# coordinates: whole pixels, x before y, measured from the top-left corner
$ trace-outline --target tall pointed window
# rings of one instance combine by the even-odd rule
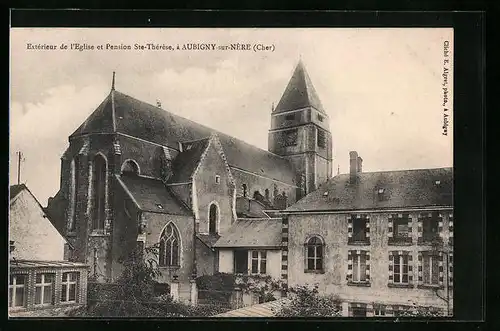
[[[99,155],[95,155],[94,163],[93,186],[94,190],[93,197],[93,202],[92,204],[94,213],[93,214],[93,221],[92,225],[94,230],[103,230],[105,222],[106,214],[105,210],[106,198],[106,161],[103,156]]]
[[[173,223],[169,223],[165,228],[162,233],[160,239],[159,262],[159,266],[180,266],[180,237],[178,232],[176,228]]]
[[[78,198],[79,177],[78,173],[79,167],[79,161],[77,156],[71,161],[70,170],[71,185],[70,188],[70,196],[71,206],[70,213],[68,221],[68,230],[72,232],[75,228],[77,209],[76,211]]]
[[[218,221],[218,215],[219,213],[217,205],[214,203],[213,202],[210,206],[209,211],[209,233],[212,234],[216,234],[218,233],[218,229],[217,225]]]

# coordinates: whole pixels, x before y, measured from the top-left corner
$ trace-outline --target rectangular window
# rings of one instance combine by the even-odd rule
[[[386,310],[385,306],[381,305],[374,305],[374,316],[386,316]]]
[[[389,221],[389,233],[390,237],[389,240],[389,244],[395,245],[400,244],[412,244],[412,232],[411,219],[407,216],[393,216]]]
[[[362,304],[358,304],[354,305],[352,303],[350,308],[351,312],[351,317],[366,317],[367,315],[367,310],[366,305]]]
[[[427,285],[439,285],[439,256],[435,255],[427,254],[423,254],[423,283]]]
[[[406,254],[395,254],[397,255],[393,255],[393,282],[396,284],[407,284],[409,283],[408,278],[408,272],[409,274],[408,265],[408,257],[410,257]]]
[[[352,220],[353,224],[353,232],[352,241],[357,242],[362,242],[367,241],[366,231],[367,229],[366,225],[367,221],[366,218],[354,218],[353,216]]]
[[[409,229],[408,224],[406,220],[399,220],[395,221],[395,230],[394,232],[395,238],[405,238],[409,237]]]
[[[254,274],[266,274],[266,263],[267,255],[266,251],[251,251],[251,273]]]
[[[317,146],[323,148],[325,148],[326,144],[326,136],[325,131],[321,130],[322,129],[317,129]]]
[[[293,129],[291,130],[283,131],[281,141],[282,146],[286,146],[284,147],[291,146],[295,146],[297,143],[298,134],[298,130],[297,129]]]
[[[54,282],[55,274],[36,274],[35,295],[35,305],[49,305],[53,304]]]
[[[294,120],[295,118],[295,114],[289,114],[285,116],[285,120]]]
[[[25,285],[28,279],[27,275],[11,275],[9,285],[9,307],[23,307],[25,304]]]
[[[78,277],[78,273],[72,272],[66,272],[62,274],[62,283],[61,298],[61,302],[76,302],[76,296]]]
[[[439,238],[438,227],[438,219],[434,217],[432,218],[426,218],[422,220],[422,238],[424,242],[430,242],[435,240]]]
[[[364,254],[353,254],[353,272],[352,281],[355,282],[366,282],[366,255]]]
[[[323,116],[322,116],[318,114],[317,116],[318,120],[318,121],[323,122]]]
[[[246,250],[235,250],[234,253],[234,272],[238,274],[247,274],[248,272],[248,251]]]

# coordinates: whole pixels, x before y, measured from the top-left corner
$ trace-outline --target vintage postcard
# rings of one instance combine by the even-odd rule
[[[12,28],[10,32],[10,198],[9,237],[10,247],[8,311],[10,317],[309,317],[356,317],[453,316],[453,28]]]

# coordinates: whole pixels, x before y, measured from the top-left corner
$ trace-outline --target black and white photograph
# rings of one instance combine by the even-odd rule
[[[191,318],[364,317],[381,318],[454,316],[453,204],[453,98],[454,28],[10,28],[9,192],[9,259],[8,318]]]

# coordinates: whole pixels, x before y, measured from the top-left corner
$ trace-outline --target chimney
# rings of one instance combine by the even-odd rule
[[[350,176],[351,180],[355,179],[358,171],[358,153],[355,151],[350,151],[349,155],[350,157]]]

